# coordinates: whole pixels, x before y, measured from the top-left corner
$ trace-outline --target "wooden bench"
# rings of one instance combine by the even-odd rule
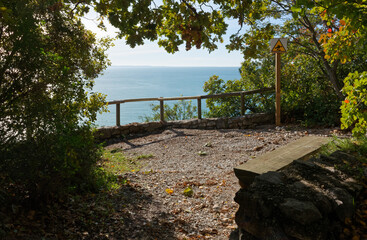
[[[304,159],[308,156],[314,153],[321,148],[321,146],[327,143],[331,139],[327,137],[315,136],[305,136],[284,146],[278,148],[270,152],[265,153],[265,154],[250,160],[247,162],[234,168],[235,174],[239,180],[241,187],[244,188],[250,185],[253,181],[255,177],[261,174],[271,171],[276,171],[281,169],[298,159]]]

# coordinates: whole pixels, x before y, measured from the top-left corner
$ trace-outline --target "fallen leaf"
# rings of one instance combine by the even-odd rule
[[[198,155],[202,156],[206,156],[208,154],[204,151],[200,151],[199,150]]]
[[[188,187],[183,191],[183,195],[187,196],[188,197],[192,197],[194,192],[193,191],[193,190],[190,186]]]
[[[34,210],[30,210],[27,217],[31,220],[33,220],[36,212]]]
[[[171,189],[167,188],[166,190],[165,188],[166,193],[170,195],[174,192],[173,189]]]
[[[352,239],[353,240],[360,240],[360,236],[358,235],[354,235]]]
[[[226,185],[226,180],[222,180],[222,183],[219,185],[224,186]]]

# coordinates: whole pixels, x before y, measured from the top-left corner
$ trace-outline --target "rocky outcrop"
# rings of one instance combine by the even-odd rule
[[[354,213],[354,200],[361,190],[363,186],[357,181],[357,177],[367,170],[362,166],[350,168],[346,167],[345,161],[352,165],[357,166],[358,162],[352,155],[337,151],[329,156],[322,156],[305,161],[297,160],[280,171],[267,173],[257,176],[254,181],[248,188],[239,190],[236,195],[235,200],[240,206],[236,214],[236,222],[242,233],[241,239],[283,240],[292,239],[310,240],[323,239],[338,239],[342,223],[348,218],[352,217]]]
[[[128,135],[141,134],[147,134],[162,131],[168,128],[175,128],[198,129],[239,129],[250,128],[256,126],[256,125],[271,124],[274,122],[274,114],[258,113],[260,114],[251,114],[239,117],[233,118],[218,118],[196,119],[176,121],[160,122],[137,123],[133,123],[121,126],[105,127],[97,129],[95,136],[99,141],[102,141],[113,138],[120,138]]]

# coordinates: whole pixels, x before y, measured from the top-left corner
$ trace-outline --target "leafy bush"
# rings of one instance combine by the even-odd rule
[[[206,100],[206,104],[209,110],[206,114],[207,117],[233,117],[240,116],[241,112],[241,102],[240,97],[226,97],[222,98],[209,98]],[[204,91],[209,94],[213,94],[233,92],[249,90],[253,90],[246,87],[248,87],[245,81],[241,80],[231,80],[225,81],[214,75],[204,84]],[[256,94],[248,96],[244,96],[245,102],[244,101],[245,112],[250,113],[254,113],[268,111],[272,111],[274,108],[274,104],[270,104],[274,102],[274,94],[264,93],[266,94]]]
[[[33,203],[40,201],[46,201],[52,198],[58,198],[63,196],[64,194],[76,191],[90,190],[94,188],[93,181],[95,176],[93,175],[96,162],[100,159],[101,155],[98,147],[95,143],[90,126],[87,125],[83,126],[77,126],[74,128],[66,128],[55,133],[50,133],[36,136],[37,138],[17,142],[17,143],[1,152],[3,160],[0,169],[2,174],[10,184],[2,187],[16,186],[18,193],[16,197],[18,201],[29,200]]]
[[[169,121],[178,120],[192,119],[196,117],[197,117],[197,107],[192,105],[192,101],[190,100],[180,100],[171,107],[171,106],[167,104],[164,104],[164,119]],[[152,116],[144,116],[139,118],[143,120],[143,121],[147,122],[154,121],[160,121],[160,105],[157,105],[151,104],[152,112]]]
[[[352,127],[352,132],[354,137],[360,137],[366,134],[367,130],[367,72],[355,72],[349,74],[344,80],[344,84],[343,92],[346,96],[346,98],[343,102],[341,108],[342,116],[341,120],[342,124],[342,129]]]
[[[94,142],[91,123],[96,119],[97,112],[104,109],[104,95],[96,93],[89,94],[86,90],[93,88],[94,80],[109,63],[104,52],[109,45],[109,40],[98,41],[93,33],[85,29],[80,20],[71,9],[75,6],[55,0],[39,1],[18,0],[20,1],[2,1],[0,11],[1,32],[0,81],[0,174],[0,193],[4,202],[9,201],[38,203],[74,191],[86,190],[92,187],[90,180],[95,177],[94,165],[100,157],[99,149]]]
[[[340,104],[336,95],[333,89],[320,71],[318,71],[316,66],[317,62],[306,56],[299,55],[295,58],[290,55],[285,54],[282,58],[281,95],[282,122],[299,120],[306,125],[338,125],[340,116],[338,111]],[[204,85],[204,91],[210,94],[260,89],[275,86],[274,58],[274,54],[265,54],[263,60],[247,60],[241,64],[241,80],[231,80],[225,81],[216,76],[212,76]],[[213,117],[218,117],[225,116],[232,117],[240,115],[240,97],[232,97],[230,98],[207,99],[207,104],[209,111],[208,116]],[[247,113],[266,112],[274,112],[275,106],[274,92],[272,93],[256,94],[245,97],[245,106]]]

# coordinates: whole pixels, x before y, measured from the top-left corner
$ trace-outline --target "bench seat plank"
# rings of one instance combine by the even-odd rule
[[[234,168],[235,174],[240,181],[241,186],[249,186],[253,181],[256,176],[265,173],[269,171],[276,171],[281,169],[293,162],[295,160],[304,158],[310,155],[320,149],[322,145],[326,144],[331,139],[327,137],[317,136],[305,136],[284,146],[278,148],[270,152],[268,152],[245,163]]]

